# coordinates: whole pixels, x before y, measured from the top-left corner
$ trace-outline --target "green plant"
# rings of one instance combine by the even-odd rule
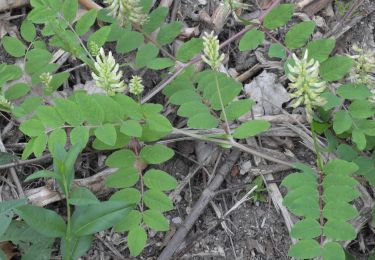
[[[284,42],[275,39],[271,31],[287,24],[293,15],[294,7],[289,4],[279,5],[258,20],[245,22],[250,25],[220,45],[217,36],[211,33],[201,38],[193,38],[180,45],[174,57],[166,47],[180,34],[182,22],[164,23],[169,9],[159,7],[150,12],[152,0],[108,0],[109,9],[88,11],[76,21],[78,4],[76,0],[31,0],[32,9],[21,27],[22,40],[7,36],[2,39],[3,48],[12,56],[24,59],[25,67],[6,64],[0,64],[0,85],[10,84],[24,75],[27,81],[14,84],[4,90],[0,100],[2,109],[21,121],[20,129],[28,139],[21,158],[39,157],[47,150],[53,155],[54,170],[33,173],[28,180],[44,177],[55,178],[65,197],[67,213],[65,220],[53,211],[25,204],[25,201],[7,202],[0,204],[3,227],[8,227],[2,239],[18,241],[18,237],[10,239],[13,230],[30,228],[42,237],[62,238],[61,253],[65,259],[74,259],[84,254],[91,244],[92,233],[114,226],[114,231],[127,232],[130,254],[136,256],[141,253],[147,242],[147,230],[168,231],[169,223],[162,213],[173,209],[172,201],[165,193],[175,188],[178,182],[166,172],[150,168],[145,171],[143,165],[158,165],[173,157],[175,151],[157,142],[173,132],[197,139],[216,143],[222,147],[238,149],[278,163],[288,163],[258,152],[237,140],[256,136],[270,128],[270,123],[264,120],[250,120],[234,128],[232,123],[251,110],[254,101],[246,98],[238,99],[243,85],[219,70],[225,57],[219,49],[239,38],[239,51],[255,50],[268,37],[273,41],[268,53],[270,57],[285,60],[285,73],[291,81],[292,97],[296,98],[293,107],[304,105],[316,141],[316,134],[324,134],[330,142],[329,151],[335,151],[339,137],[357,154],[347,161],[347,150],[337,149],[341,159],[325,163],[319,154],[324,150],[315,144],[318,169],[316,173],[306,166],[296,165],[304,172],[290,175],[282,183],[290,190],[284,202],[291,212],[305,218],[296,224],[291,234],[300,241],[289,250],[290,255],[299,258],[322,256],[326,259],[342,259],[342,249],[336,241],[352,239],[355,234],[347,222],[357,214],[349,203],[358,195],[352,173],[363,175],[373,183],[374,179],[367,170],[374,167],[373,158],[358,155],[358,150],[373,151],[374,122],[372,118],[375,112],[371,92],[366,85],[344,84],[336,90],[342,99],[325,87],[331,82],[341,81],[352,68],[355,61],[350,56],[330,55],[336,43],[332,38],[309,41],[316,24],[311,21],[295,24],[287,33]],[[101,202],[87,189],[74,187],[74,164],[77,157],[89,145],[97,151],[111,151],[104,164],[118,170],[106,179],[106,186],[118,189],[107,202]],[[59,72],[59,65],[53,62],[49,47],[56,47],[70,53],[90,69],[97,86],[103,93],[89,94],[85,91],[75,91],[65,99],[51,97],[70,76],[68,72]],[[177,115],[186,119],[188,129],[178,129],[162,114],[163,105],[148,103],[149,97],[142,97],[144,87],[141,77],[135,75],[130,79],[124,79],[121,69],[124,65],[135,71],[142,69],[159,71],[169,69],[172,74],[160,88],[170,104],[177,107]],[[134,51],[134,59],[120,66],[111,52],[106,53],[103,48],[108,41],[116,44],[115,53],[124,55]],[[200,135],[190,129],[207,129],[222,128],[221,133]],[[201,59],[210,67],[197,73],[193,65]],[[47,44],[36,36],[36,27],[41,29],[42,37],[49,37]],[[97,20],[103,25],[88,36],[90,28],[95,28]],[[12,220],[13,213],[19,215],[24,222]],[[39,215],[48,216],[47,225],[39,219]],[[346,232],[338,234],[336,227],[345,228]],[[343,192],[346,197],[337,203]],[[84,225],[89,221],[100,224]],[[285,57],[293,52],[300,54]],[[54,240],[48,240],[48,248]]]

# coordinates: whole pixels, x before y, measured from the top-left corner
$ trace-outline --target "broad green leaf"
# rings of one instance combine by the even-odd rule
[[[129,121],[125,121],[121,126],[120,131],[125,134],[129,136],[136,137],[141,137],[142,135],[142,127],[139,123],[138,121],[134,120],[127,120]]]
[[[133,167],[134,164],[136,159],[135,155],[132,151],[127,149],[123,149],[115,152],[110,155],[105,162],[106,166],[114,168],[126,168]]]
[[[288,48],[292,49],[296,49],[301,47],[305,45],[308,40],[313,32],[315,28],[315,22],[311,21],[306,21],[297,24],[292,27],[288,32],[285,37],[285,43]]]
[[[348,161],[352,161],[356,158],[358,157],[358,153],[352,148],[353,147],[347,144],[340,144],[337,149],[338,158],[340,158],[343,160]]]
[[[72,22],[75,18],[78,10],[78,1],[76,0],[64,0],[63,7],[63,14],[65,18],[68,22]]]
[[[46,147],[48,139],[48,136],[46,134],[42,134],[38,136],[37,136],[34,141],[33,147],[33,151],[36,158],[39,158],[43,153]]]
[[[69,124],[73,126],[78,126],[82,123],[83,119],[81,110],[79,106],[75,103],[69,100],[60,98],[54,100],[55,104],[56,104],[56,108],[61,117]]]
[[[345,255],[345,252],[340,244],[336,242],[329,242],[324,245],[324,247],[322,253],[323,260],[343,260],[347,259]]]
[[[0,214],[3,214],[8,212],[8,211],[18,207],[27,204],[27,200],[25,199],[19,199],[15,200],[10,200],[2,201],[0,204]]]
[[[44,128],[43,124],[40,120],[36,119],[31,119],[24,122],[20,125],[20,130],[25,134],[29,136],[34,137],[38,136],[44,133]]]
[[[304,185],[317,185],[317,179],[315,175],[308,173],[302,172],[304,173],[293,173],[284,178],[281,184],[289,189],[295,189]]]
[[[356,144],[358,149],[360,150],[364,150],[366,147],[366,145],[367,143],[365,134],[360,130],[358,129],[354,129],[352,132],[352,141]]]
[[[323,213],[323,215],[326,219],[335,221],[336,220],[347,221],[352,219],[359,215],[358,214],[357,210],[353,206],[348,203],[337,201],[336,202],[332,202],[328,203],[324,206]]]
[[[292,245],[288,252],[289,256],[301,259],[308,259],[317,257],[321,256],[321,252],[322,250],[318,242],[312,239],[308,239],[306,240],[301,240],[296,243],[297,244]]]
[[[335,160],[331,160],[325,165],[323,170],[326,175],[328,175],[332,174],[332,175],[336,174],[336,176],[340,177],[340,175],[348,176],[349,175],[359,170],[358,165],[352,162],[348,162],[344,160],[340,159],[333,159]]]
[[[149,69],[156,70],[160,70],[168,68],[174,65],[174,61],[168,58],[154,58],[156,59],[149,60],[146,65]]]
[[[339,134],[343,133],[349,130],[352,126],[352,120],[348,112],[341,110],[340,110],[334,115],[333,124],[333,128],[336,133]]]
[[[91,34],[87,41],[90,45],[90,42],[94,42],[99,48],[103,46],[107,40],[108,37],[111,30],[111,27],[109,26],[103,26],[98,30]]]
[[[25,206],[18,207],[13,211],[18,215],[29,225],[36,231],[41,234],[47,237],[64,237],[66,230],[66,225],[64,219],[55,212],[51,210],[45,209],[44,208],[32,205],[23,205]]]
[[[159,115],[162,110],[163,110],[163,106],[161,104],[149,103],[145,103],[147,104],[143,104],[141,108],[142,108],[142,113],[143,111],[144,116],[149,117],[156,115]]]
[[[4,96],[6,99],[11,101],[19,98],[26,95],[30,90],[31,89],[30,86],[24,83],[16,83],[4,92]]]
[[[127,30],[123,35],[118,41],[116,47],[116,52],[120,54],[128,53],[129,52],[136,49],[143,44],[144,40],[144,36],[142,34],[135,31]]]
[[[0,238],[5,233],[9,226],[13,218],[13,214],[14,215],[12,211],[10,211],[0,214]],[[0,255],[0,259],[8,259],[6,258],[1,258],[1,253]]]
[[[54,172],[53,172],[46,170],[41,170],[36,172],[35,172],[27,177],[24,181],[26,182],[30,182],[29,181],[41,178],[48,178],[61,179],[61,176],[58,175]]]
[[[70,74],[66,72],[60,72],[62,73],[57,73],[53,75],[52,79],[49,85],[49,88],[44,90],[47,95],[50,95],[55,91],[62,86],[65,81],[67,81],[70,76]]]
[[[226,115],[228,120],[233,120],[237,119],[241,116],[249,112],[252,106],[254,105],[254,101],[249,99],[243,99],[245,100],[241,100],[235,101],[229,104],[225,109]],[[223,120],[224,118],[223,113],[222,112],[221,117]]]
[[[170,96],[169,101],[171,103],[177,105],[181,105],[188,102],[199,102],[201,99],[200,95],[199,95],[192,89],[188,89],[186,90],[182,90],[177,92]]]
[[[106,144],[111,146],[116,144],[117,135],[115,127],[111,124],[105,124],[100,127],[96,128],[94,132],[96,137],[101,141]]]
[[[163,214],[156,210],[147,210],[143,212],[143,219],[146,225],[150,228],[156,231],[168,231],[169,229],[169,222],[163,215]]]
[[[31,49],[26,55],[26,59],[25,69],[28,74],[33,74],[38,72],[41,68],[44,70],[51,60],[53,56],[48,50],[42,49]]]
[[[144,194],[144,202],[147,207],[153,210],[156,210],[162,212],[168,211],[173,209],[173,204],[170,198],[162,192],[161,191],[153,190],[147,190]]]
[[[83,93],[80,93],[75,95],[75,99],[81,109],[84,120],[93,125],[95,125],[102,124],[105,118],[104,110],[95,99],[91,96]]]
[[[338,202],[336,201],[348,202],[352,201],[360,196],[360,194],[358,190],[354,187],[348,186],[332,186],[328,187],[324,190],[323,199],[326,203],[333,202],[333,201]]]
[[[24,20],[21,25],[20,31],[23,38],[25,40],[29,42],[31,42],[35,39],[36,33],[36,29],[34,25],[31,21],[27,20]]]
[[[129,144],[130,139],[131,138],[119,132],[117,127],[116,131],[117,135],[116,142],[114,145],[108,145],[96,138],[93,143],[93,148],[97,150],[113,150],[120,149],[124,147]]]
[[[294,200],[289,204],[285,204],[292,213],[298,216],[310,218],[318,218],[320,214],[320,210],[317,196],[313,195],[315,197],[301,197]]]
[[[164,45],[172,43],[175,38],[179,35],[181,30],[183,26],[181,22],[177,21],[176,21],[169,23],[162,26],[157,36],[157,42],[162,45]]]
[[[20,78],[23,73],[20,67],[16,65],[11,65],[1,64],[0,71],[0,83],[1,85],[8,81],[15,80],[19,78]]]
[[[73,188],[69,198],[69,203],[76,206],[81,206],[95,204],[99,204],[100,202],[96,197],[89,189],[82,187],[75,187],[77,188]]]
[[[187,123],[187,124],[190,128],[203,129],[208,129],[215,128],[218,126],[219,122],[219,120],[213,116],[207,111],[208,112],[202,112],[190,117]]]
[[[71,250],[68,255],[63,254],[68,250],[65,250],[67,241],[64,237],[61,241],[60,248],[61,253],[62,251],[62,259],[79,259],[89,250],[93,240],[93,236],[92,235],[88,235],[86,236],[75,236],[71,237],[69,241],[70,243],[70,247],[69,247]]]
[[[159,49],[152,44],[146,44],[137,49],[138,50],[136,56],[135,63],[138,68],[142,68],[145,67],[150,60],[154,60],[157,56],[159,52]]]
[[[295,238],[304,239],[311,239],[320,236],[322,232],[320,224],[314,219],[308,218],[307,218],[296,223],[293,227],[290,233],[291,236]]]
[[[89,129],[85,127],[81,126],[83,127],[76,127],[71,130],[70,135],[70,143],[71,141],[72,145],[77,145],[75,144],[81,143],[82,147],[81,146],[82,151],[86,146],[88,142],[89,138]]]
[[[239,47],[240,51],[244,51],[253,50],[257,48],[258,46],[262,44],[265,38],[265,34],[262,32],[256,29],[254,29],[245,33],[242,37],[239,43]]]
[[[31,96],[31,97],[26,98],[26,100],[20,105],[13,108],[12,113],[15,117],[20,118],[31,113],[35,111],[35,109],[41,105],[42,99],[39,97],[35,96]]]
[[[104,111],[105,121],[111,123],[119,123],[123,118],[124,114],[122,109],[120,105],[112,98],[108,96],[101,94],[96,94],[92,95],[93,99],[99,104],[100,108]]]
[[[123,201],[134,204],[138,204],[141,200],[141,194],[137,189],[133,188],[125,188],[115,193],[110,197],[110,201]]]
[[[285,47],[283,45],[276,43],[272,43],[274,44],[271,44],[269,49],[268,52],[268,56],[271,58],[278,58],[282,59],[285,58],[286,54]]]
[[[121,168],[114,173],[107,177],[106,182],[106,186],[113,188],[122,188],[131,187],[135,185],[138,182],[139,178],[139,174],[137,170],[133,167],[128,167],[126,168]]]
[[[365,100],[356,100],[352,102],[348,109],[352,117],[360,119],[365,119],[374,115],[375,113],[375,107],[373,103],[369,101]]]
[[[174,151],[166,146],[161,144],[157,144],[153,145],[148,145],[143,148],[140,153],[140,157],[146,162],[150,164],[159,164],[169,160],[170,159],[174,156]]]
[[[168,14],[169,9],[165,7],[158,7],[150,13],[149,17],[149,21],[145,24],[143,25],[143,29],[146,33],[150,33],[154,31],[161,26],[161,25],[165,20],[165,19]]]
[[[21,159],[26,160],[33,152],[33,143],[34,145],[35,138],[31,138],[25,146],[23,151],[22,154]]]
[[[352,58],[345,56],[336,55],[328,59],[321,64],[320,69],[320,74],[322,78],[326,81],[336,81],[342,79],[350,70],[353,66],[354,63]]]
[[[65,146],[67,142],[67,136],[65,130],[61,128],[57,128],[50,133],[48,139],[48,148],[51,153],[51,154],[56,155],[57,149],[61,149],[60,148]]]
[[[148,171],[147,171],[144,176],[144,184],[150,189],[165,191],[171,190],[177,187],[177,183],[176,179],[164,171],[152,169]]]
[[[147,117],[147,121],[149,129],[152,131],[164,133],[170,133],[172,130],[172,126],[169,120],[164,116],[160,114],[154,114]]]
[[[93,234],[107,229],[114,225],[117,222],[132,210],[132,205],[126,202],[120,201],[108,201],[86,206],[81,206],[76,209],[72,216],[71,229],[75,236],[81,236]]]
[[[372,96],[372,94],[368,87],[367,87],[364,85],[348,84],[346,84],[341,86],[337,89],[337,93],[341,96],[346,99],[353,100],[364,100],[371,96]]]
[[[192,39],[182,44],[178,49],[176,54],[176,58],[181,61],[183,62],[187,62],[193,58],[201,52],[203,48],[203,40],[199,38],[192,38]]]
[[[264,17],[263,24],[266,28],[271,30],[275,29],[284,25],[291,19],[294,12],[294,5],[290,4],[282,4],[274,8]]]
[[[254,136],[267,130],[271,125],[268,121],[262,120],[252,120],[247,122],[246,122],[237,127],[234,132],[233,137],[240,139],[245,138],[252,136]]]
[[[22,57],[24,56],[26,51],[26,47],[21,41],[14,37],[6,36],[4,36],[1,41],[4,48],[6,52],[10,54],[12,56],[17,58]]]
[[[142,215],[139,211],[135,210],[132,210],[124,217],[118,222],[114,225],[114,231],[119,232],[129,231],[135,227],[139,226],[142,220]]]
[[[307,47],[309,58],[311,58],[317,61],[322,62],[326,60],[334,49],[336,42],[334,39],[318,39],[308,43]]]
[[[324,226],[323,230],[323,234],[328,238],[336,241],[340,241],[351,240],[355,239],[357,234],[351,224],[341,220],[336,219],[334,220],[329,220]]]
[[[48,106],[41,106],[36,110],[36,114],[37,116],[43,123],[46,127],[57,128],[62,126],[63,124],[64,126],[64,121],[60,116],[56,109],[56,108]]]
[[[94,23],[96,19],[98,10],[92,9],[91,10],[85,13],[77,22],[75,26],[75,29],[78,35],[81,36],[88,32],[90,28]]]
[[[196,115],[200,113],[209,113],[209,108],[201,102],[199,101],[190,101],[192,102],[187,102],[182,104],[179,108],[176,114],[182,117],[191,117]]]
[[[134,227],[129,231],[128,236],[128,244],[130,252],[131,255],[134,256],[134,257],[139,255],[142,251],[146,245],[147,237],[147,235],[145,231],[142,227],[138,226],[136,227]]]

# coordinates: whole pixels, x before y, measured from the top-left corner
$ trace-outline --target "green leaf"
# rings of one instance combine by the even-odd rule
[[[121,126],[120,131],[125,134],[129,136],[137,137],[141,137],[142,135],[142,127],[139,123],[138,121],[134,120],[127,120],[129,121],[125,121]]]
[[[147,118],[147,122],[150,130],[157,132],[166,133],[170,133],[172,130],[172,126],[170,122],[167,118],[162,115],[158,114],[155,114],[151,115]]]
[[[322,232],[320,224],[314,219],[308,218],[307,218],[296,223],[293,227],[290,233],[291,236],[295,238],[304,239],[309,239],[314,238],[320,236]]]
[[[288,48],[292,49],[296,49],[301,47],[304,46],[313,32],[315,28],[315,22],[313,21],[307,21],[296,24],[292,27],[288,32],[285,37],[285,43]]]
[[[82,187],[75,187],[77,188],[73,188],[69,198],[69,203],[76,206],[81,206],[94,204],[98,204],[100,203],[98,199],[96,197],[89,189]]]
[[[162,212],[168,211],[173,209],[173,205],[171,199],[162,192],[161,191],[153,190],[147,190],[144,194],[144,202],[147,207],[153,210],[156,210]]]
[[[132,210],[124,217],[118,222],[114,225],[114,231],[119,232],[129,231],[135,227],[139,226],[142,220],[142,215],[139,211],[135,210]]]
[[[174,151],[166,146],[161,144],[156,144],[154,145],[148,145],[146,146],[141,150],[140,155],[142,159],[143,160],[149,164],[159,164],[169,160],[170,159],[174,156]]]
[[[136,227],[134,227],[129,231],[128,236],[128,244],[130,252],[131,255],[134,256],[134,257],[139,255],[142,251],[146,245],[147,237],[147,235],[145,231],[142,227],[138,226]]]
[[[253,50],[257,48],[258,46],[262,44],[265,38],[265,34],[262,32],[256,29],[254,29],[245,33],[242,37],[239,43],[239,47],[240,51],[244,51]]]
[[[0,236],[1,238],[6,231],[11,223],[11,222],[13,218],[13,214],[14,215],[12,211],[8,211],[8,212],[0,214]],[[0,259],[5,260],[8,258],[1,258],[1,253],[0,255]]]
[[[157,42],[162,45],[164,45],[172,43],[175,38],[179,35],[181,30],[183,26],[182,23],[178,21],[176,21],[166,24],[160,28],[160,30],[157,36]]]
[[[359,129],[354,129],[352,132],[352,141],[356,144],[358,149],[360,150],[364,150],[366,147],[366,143],[367,143],[365,134]]]
[[[308,43],[307,47],[309,58],[311,58],[315,60],[320,62],[320,63],[326,60],[329,56],[334,48],[336,43],[335,39],[318,39]]]
[[[324,247],[322,253],[323,260],[343,260],[347,259],[345,255],[345,251],[343,249],[341,245],[336,242],[329,242],[324,245]]]
[[[302,259],[308,259],[320,256],[321,254],[321,248],[318,242],[314,240],[310,239],[306,239],[308,240],[301,240],[296,243],[297,244],[292,245],[288,252],[288,256],[289,256]]]
[[[45,93],[48,95],[50,95],[60,87],[61,87],[66,80],[70,77],[70,74],[66,72],[60,72],[62,73],[57,73],[54,75],[53,76],[51,81],[49,85],[49,89],[45,89]]]
[[[281,184],[281,185],[286,187],[289,189],[295,189],[304,185],[317,185],[317,180],[315,175],[308,173],[304,172],[302,173],[293,173],[284,178]]]
[[[182,104],[179,108],[176,114],[182,117],[192,117],[200,113],[209,113],[209,108],[201,102],[199,101],[190,101],[192,102],[187,102]],[[227,108],[229,111],[229,106]]]
[[[146,44],[137,49],[138,50],[136,56],[135,63],[138,68],[142,68],[145,67],[150,60],[154,60],[158,55],[159,51],[159,49],[152,44]]]
[[[116,143],[113,145],[109,145],[102,142],[98,139],[96,138],[93,143],[93,148],[95,148],[97,150],[113,150],[120,149],[129,144],[130,138],[127,136],[119,132],[117,127],[117,130],[116,128],[117,134]]]
[[[100,127],[96,128],[94,132],[96,137],[101,141],[106,144],[112,146],[116,144],[117,135],[115,127],[111,124],[105,124]]]
[[[85,13],[77,22],[75,26],[76,33],[80,36],[81,36],[88,32],[90,28],[95,22],[97,15],[98,11],[95,9],[91,9],[91,10]]]
[[[204,113],[199,113],[189,118],[187,124],[190,128],[201,129],[206,129],[215,128],[218,126],[219,122],[219,120],[217,119],[208,112],[202,112]]]
[[[138,170],[133,167],[130,167],[126,168],[120,168],[119,170],[107,177],[106,182],[106,186],[113,188],[122,188],[131,187],[137,183],[139,179],[139,175]]]
[[[31,49],[26,55],[27,63],[26,61],[25,69],[28,74],[32,74],[37,73],[42,67],[44,71],[46,67],[49,63],[53,56],[50,52],[44,49]]]
[[[127,149],[123,149],[115,152],[110,155],[105,162],[106,166],[114,168],[124,168],[133,167],[134,164],[136,159],[135,155],[132,151]]]
[[[25,146],[23,151],[22,154],[21,158],[24,160],[26,160],[33,152],[33,146],[35,139],[33,138],[31,138]]]
[[[31,90],[30,86],[24,83],[16,83],[4,92],[4,97],[8,100],[12,101],[24,96]]]
[[[29,20],[24,20],[21,25],[20,31],[23,38],[25,40],[29,42],[32,42],[35,38],[36,34],[36,30],[34,24]]]
[[[168,58],[156,58],[147,62],[147,64],[146,64],[149,69],[156,70],[160,70],[165,69],[174,65],[174,61]]]
[[[63,7],[63,14],[65,18],[68,22],[72,22],[75,18],[78,10],[78,1],[76,0],[64,0]]]
[[[146,225],[150,228],[156,231],[168,231],[169,229],[169,222],[159,211],[153,210],[147,210],[143,212],[143,219]]]
[[[150,189],[165,191],[171,190],[176,188],[178,183],[177,183],[176,179],[164,171],[152,169],[148,171],[147,171],[144,176],[144,184]]]
[[[233,137],[240,139],[245,138],[252,136],[254,136],[267,130],[271,125],[268,121],[262,120],[252,120],[247,122],[246,122],[237,127],[234,132]]]
[[[294,5],[290,4],[282,4],[274,8],[264,17],[263,24],[266,28],[271,30],[275,29],[284,25],[291,19],[294,12]]]
[[[15,213],[21,217],[26,223],[36,231],[41,234],[47,237],[64,237],[66,230],[66,225],[64,220],[56,212],[36,206],[30,205],[25,205],[14,209]]]
[[[225,109],[226,114],[227,118],[229,121],[237,119],[243,115],[249,112],[251,108],[255,103],[255,102],[249,99],[243,99],[245,100],[241,100],[235,101],[229,104]],[[223,119],[224,118],[223,114],[221,114],[221,118]]]
[[[20,206],[27,204],[27,200],[25,199],[19,199],[15,200],[10,200],[2,201],[0,204],[0,214],[2,214],[6,213],[11,210]]]
[[[83,150],[86,146],[88,142],[89,138],[89,129],[85,127],[76,127],[72,129],[70,133],[70,141],[72,145],[77,145],[75,144],[81,143],[81,150]]]
[[[169,101],[171,103],[177,105],[181,105],[188,102],[193,102],[193,101],[197,102],[201,100],[201,97],[192,89],[188,89],[186,90],[182,90],[177,92],[170,96]]]
[[[352,219],[359,215],[358,214],[358,213],[355,207],[354,207],[348,203],[337,201],[333,202],[330,202],[325,205],[323,211],[323,215],[326,219],[335,221],[336,220],[347,221]]]
[[[56,108],[48,106],[41,106],[36,110],[36,114],[39,119],[43,122],[46,127],[57,128],[62,126],[63,124],[64,126],[64,121],[60,116],[56,109]]]
[[[144,41],[144,36],[140,33],[133,31],[129,30],[128,29],[118,41],[116,47],[116,52],[120,54],[128,53],[129,52],[136,49],[140,46],[141,46]]]
[[[94,125],[102,124],[105,118],[104,110],[95,99],[91,96],[83,93],[80,93],[75,95],[75,99],[79,106],[82,112],[82,114],[85,120],[86,121],[91,124]]]
[[[364,85],[348,84],[346,84],[341,86],[337,89],[337,93],[341,96],[346,99],[353,100],[364,100],[371,96],[372,96],[372,94],[368,87],[367,87]]]
[[[351,224],[341,220],[335,219],[336,220],[331,220],[327,222],[324,226],[323,230],[323,234],[328,238],[336,241],[340,241],[351,240],[355,239],[357,234]]]
[[[14,37],[6,36],[5,35],[2,39],[2,44],[6,52],[10,54],[12,56],[17,58],[22,57],[24,56],[26,51],[26,47],[21,41]]]
[[[44,127],[41,121],[36,119],[31,119],[24,122],[20,125],[20,130],[25,134],[32,137],[38,136],[44,133]]]
[[[93,236],[92,235],[89,235],[85,236],[74,236],[70,238],[69,242],[68,243],[64,237],[61,241],[60,248],[60,252],[62,252],[62,258],[65,259],[80,259],[90,248],[91,244],[93,240]],[[68,256],[64,254],[67,250],[64,248],[66,248],[66,244],[69,243],[70,241],[70,247],[68,247],[72,250],[70,251]]]
[[[375,113],[375,108],[374,104],[367,100],[356,100],[352,102],[348,109],[352,117],[360,119],[365,119],[374,115]]]
[[[137,189],[133,188],[125,188],[113,194],[110,199],[112,201],[125,201],[129,203],[136,204],[138,204],[141,200],[141,194]]]
[[[110,32],[111,32],[111,27],[109,26],[103,26],[98,30],[91,34],[87,41],[88,43],[93,42],[99,47],[99,48],[103,46],[107,40],[108,37]]]
[[[121,201],[108,201],[86,206],[81,206],[73,213],[71,223],[71,229],[75,236],[81,236],[93,234],[107,229],[112,226],[132,210],[132,206],[128,203]]]
[[[147,33],[151,33],[161,26],[168,14],[169,10],[168,8],[164,7],[158,7],[150,13],[149,17],[149,21],[145,24],[143,26],[143,30]]]
[[[27,177],[24,181],[26,182],[30,182],[29,181],[41,178],[48,178],[61,179],[61,176],[58,175],[54,172],[53,172],[46,170],[41,170],[36,172],[35,172]]]
[[[65,130],[61,128],[60,128],[53,130],[50,134],[48,138],[48,148],[50,152],[54,155],[56,155],[57,149],[61,149],[60,148],[65,146],[67,142],[67,138]]]
[[[333,128],[337,135],[345,132],[349,130],[351,128],[352,124],[352,120],[348,112],[341,110],[334,115],[333,124]]]
[[[104,111],[105,121],[111,123],[119,123],[123,118],[124,114],[122,109],[120,105],[112,98],[108,96],[100,94],[96,94],[92,95],[92,97],[99,105],[102,110]]]
[[[178,49],[176,54],[176,58],[181,61],[183,62],[187,62],[193,58],[201,52],[203,48],[203,40],[199,38],[192,38],[192,39],[182,44]]]
[[[344,185],[346,186],[331,186],[325,189],[323,196],[323,200],[328,203],[333,201],[337,202],[338,201],[349,202],[359,197],[360,194],[356,188],[349,186]]]
[[[43,153],[46,147],[48,138],[46,134],[41,134],[35,138],[33,146],[33,150],[35,157],[39,158]]]
[[[286,54],[286,53],[285,49],[283,45],[276,43],[277,44],[273,43],[274,44],[271,44],[269,49],[268,52],[268,56],[271,58],[278,58],[282,59],[285,58]]]
[[[82,123],[83,119],[81,111],[78,105],[70,100],[64,99],[59,98],[54,100],[55,104],[56,104],[56,108],[61,117],[69,124],[73,126],[78,126]]]
[[[320,67],[320,74],[322,78],[326,81],[336,81],[342,79],[350,70],[353,66],[354,63],[352,58],[351,58],[347,56],[341,56],[337,55],[335,56],[330,58],[323,62]]]
[[[339,159],[333,159],[335,160],[330,160],[325,166],[323,170],[326,175],[339,175],[337,176],[343,175],[347,176],[357,171],[358,170],[358,166],[354,163],[353,162],[349,162]]]

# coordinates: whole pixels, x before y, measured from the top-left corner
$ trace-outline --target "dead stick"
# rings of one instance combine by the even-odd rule
[[[195,204],[190,214],[185,221],[179,228],[166,247],[158,258],[158,260],[167,260],[171,258],[190,230],[193,226],[196,221],[203,212],[207,206],[209,202],[215,195],[215,191],[219,188],[223,181],[225,177],[229,173],[241,154],[241,152],[237,150],[233,150],[230,154],[224,165],[220,168],[217,174],[214,178],[210,184],[203,192],[199,199]]]

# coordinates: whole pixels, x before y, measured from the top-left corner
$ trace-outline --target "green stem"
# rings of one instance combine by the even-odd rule
[[[314,130],[312,130],[312,136],[314,145],[314,149],[317,157],[317,165],[320,171],[323,169],[323,162],[320,152],[320,148],[318,143],[316,134]],[[313,129],[312,126],[311,129]]]

